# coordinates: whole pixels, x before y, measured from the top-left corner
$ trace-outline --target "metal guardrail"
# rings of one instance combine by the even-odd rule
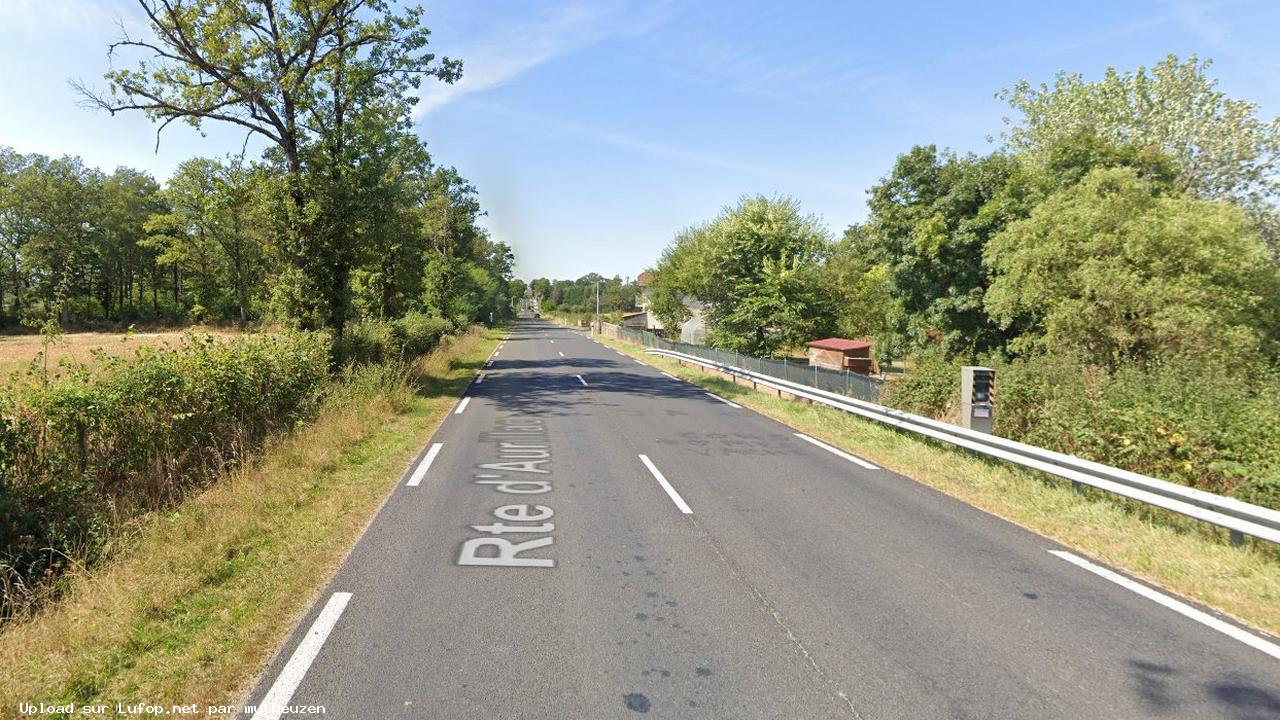
[[[1230,530],[1233,544],[1240,544],[1246,535],[1280,545],[1280,512],[1234,499],[1000,437],[994,436],[746,369],[672,350],[651,347],[644,352],[688,362],[888,425],[996,458],[1041,471]]]

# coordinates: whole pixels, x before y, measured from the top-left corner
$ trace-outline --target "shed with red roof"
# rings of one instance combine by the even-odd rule
[[[879,368],[874,356],[874,342],[868,338],[861,339],[827,338],[808,342],[808,358],[811,365],[833,370],[846,370],[864,375],[879,375]]]

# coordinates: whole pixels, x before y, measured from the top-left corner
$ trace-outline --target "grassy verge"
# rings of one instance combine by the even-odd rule
[[[372,366],[345,377],[315,422],[270,445],[258,460],[172,510],[145,518],[116,560],[71,579],[67,597],[30,619],[14,623],[0,633],[0,717],[18,717],[18,703],[115,703],[196,704],[202,717],[207,705],[233,705],[339,563],[409,463],[491,351],[502,331],[477,331],[450,340],[418,362],[412,387],[384,367]]]
[[[604,343],[812,435],[942,491],[965,502],[1062,543],[1184,597],[1219,610],[1257,628],[1280,636],[1280,554],[1260,543],[1234,549],[1223,541],[1223,534],[1196,522],[1117,502],[1094,492],[1074,493],[1069,484],[916,437],[828,408],[776,398],[672,361],[644,355],[642,347],[602,337]]]

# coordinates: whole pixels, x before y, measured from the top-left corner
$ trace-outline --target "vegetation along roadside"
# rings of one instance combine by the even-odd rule
[[[356,539],[402,473],[496,344],[502,329],[475,329],[444,339],[436,349],[409,364],[364,363],[342,372],[326,391],[311,422],[295,432],[273,438],[259,456],[178,505],[137,519],[117,554],[94,569],[75,569],[66,576],[63,598],[32,617],[12,622],[0,633],[0,715],[14,712],[19,701],[101,702],[112,706],[121,697],[140,697],[159,704],[196,703],[199,707],[234,703]]]

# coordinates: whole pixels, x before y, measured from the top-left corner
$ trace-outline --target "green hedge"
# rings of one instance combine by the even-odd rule
[[[1087,365],[1072,357],[1041,356],[1012,362],[988,361],[997,368],[996,433],[1002,436],[1269,507],[1280,508],[1280,379],[1271,370],[1180,364],[1122,367],[1113,371]],[[890,406],[934,417],[942,417],[958,402],[960,362],[927,355],[914,364],[909,375],[885,395]]]
[[[13,609],[31,589],[55,577],[69,560],[92,561],[102,551],[113,527],[137,511],[173,502],[187,489],[205,484],[263,442],[267,435],[308,419],[318,404],[329,368],[328,339],[322,334],[295,334],[247,337],[227,342],[191,335],[176,348],[143,348],[129,361],[104,359],[105,367],[91,372],[83,369],[45,383],[35,380],[10,387],[0,401],[0,590],[0,615]]]

